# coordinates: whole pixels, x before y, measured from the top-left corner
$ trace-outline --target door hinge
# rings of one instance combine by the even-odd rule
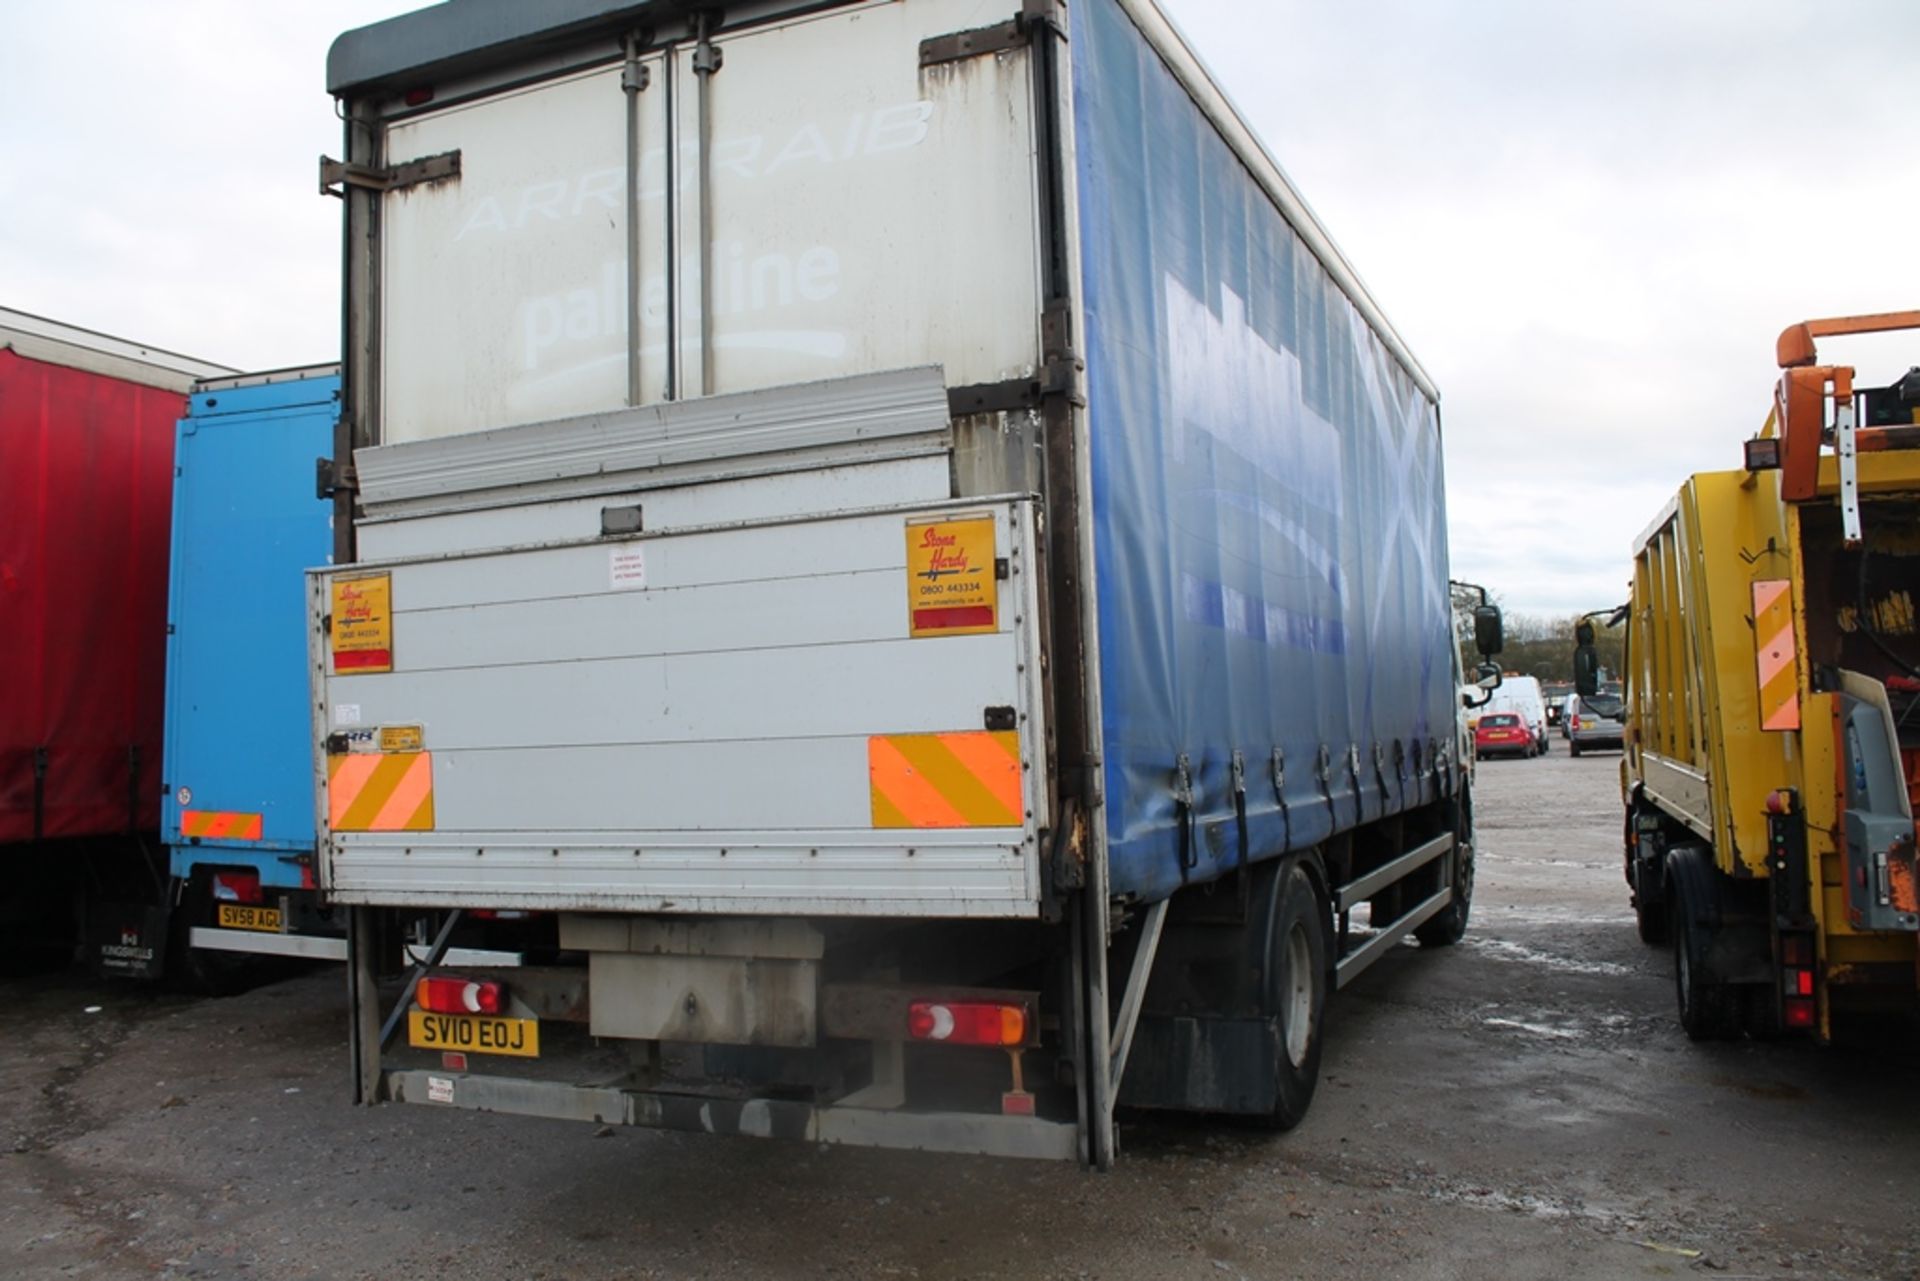
[[[323,457],[315,459],[315,493],[317,499],[327,500],[342,492],[357,493],[357,474],[352,464],[336,464],[335,460]]]
[[[1023,0],[1020,12],[1006,22],[925,39],[919,45],[919,63],[923,68],[988,55],[1030,44],[1036,30],[1047,29],[1064,32],[1066,28],[1059,0]]]
[[[1080,380],[1086,366],[1076,357],[1070,355],[1064,359],[1050,361],[1039,368],[1033,377],[1013,379],[995,383],[975,384],[948,389],[949,416],[955,418],[978,414],[1012,412],[1038,408],[1048,398],[1064,397],[1077,408],[1086,404]]]
[[[1085,398],[1079,387],[1079,375],[1085,367],[1076,360],[1050,363],[1039,370],[1035,377],[1014,379],[996,383],[976,384],[948,389],[949,416],[955,418],[978,414],[1012,412],[1038,408],[1045,399],[1064,395],[1076,406],[1084,406]]]
[[[347,186],[385,192],[457,179],[461,171],[461,151],[455,150],[385,167],[350,164],[322,156],[320,164],[320,192],[324,195],[344,196]]]

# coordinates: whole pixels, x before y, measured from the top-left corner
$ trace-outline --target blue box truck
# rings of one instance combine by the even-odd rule
[[[721,1133],[1112,1163],[1120,1104],[1299,1121],[1314,1094],[1329,996],[1407,938],[1444,946],[1465,930],[1474,865],[1449,588],[1438,393],[1333,242],[1153,0],[761,0],[725,7],[570,0],[521,9],[457,0],[340,36],[326,70],[344,122],[344,158],[321,166],[346,220],[344,411],[335,445],[335,563],[308,576],[319,882],[349,923],[357,1097]],[[462,932],[514,927],[514,966],[457,964]]]
[[[175,441],[166,661],[162,828],[171,881],[171,965],[216,990],[245,980],[251,961],[266,956],[343,960],[345,929],[321,906],[317,887],[303,572],[330,557],[332,504],[316,494],[315,463],[331,454],[340,387],[338,366],[326,365],[202,380],[192,387]]]

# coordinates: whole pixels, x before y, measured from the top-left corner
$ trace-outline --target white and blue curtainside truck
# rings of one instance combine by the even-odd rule
[[[359,1099],[819,1141],[1113,1162],[1117,1106],[1300,1120],[1315,1090],[1328,996],[1404,940],[1444,946],[1465,930],[1473,872],[1471,809],[1456,728],[1462,670],[1451,627],[1437,392],[1319,223],[1153,0],[736,0],[734,4],[457,0],[341,35],[327,64],[346,134],[321,183],[345,208],[344,411],[323,481],[335,496],[336,563],[308,575],[320,884],[350,913],[355,1077]]]

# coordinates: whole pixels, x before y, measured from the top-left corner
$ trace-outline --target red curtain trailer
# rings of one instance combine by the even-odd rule
[[[77,864],[105,842],[158,829],[170,515],[175,424],[192,381],[224,372],[222,367],[0,308],[0,860],[0,917],[26,916],[41,894],[79,876]]]

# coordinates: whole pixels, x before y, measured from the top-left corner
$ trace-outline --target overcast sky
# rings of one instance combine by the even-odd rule
[[[1767,411],[1777,331],[1809,317],[1920,306],[1914,235],[1920,200],[1913,131],[1920,118],[1920,4],[1913,0],[1340,0],[1162,0],[1340,243],[1443,391],[1454,575],[1486,584],[1518,612],[1566,614],[1623,600],[1630,542],[1690,470],[1731,466]],[[317,194],[317,157],[339,151],[339,129],[323,87],[324,52],[338,31],[418,6],[378,0],[73,0],[10,7],[0,63],[0,303],[239,367],[260,368],[336,358],[339,204]],[[1836,342],[1822,353],[1854,361],[1867,382],[1887,382],[1920,358],[1920,337]]]

